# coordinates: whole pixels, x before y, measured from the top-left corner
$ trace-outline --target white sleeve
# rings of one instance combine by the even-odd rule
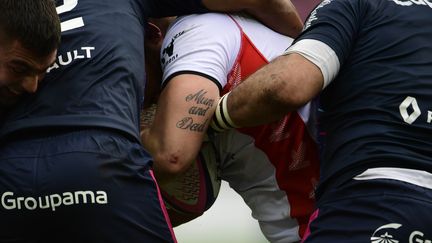
[[[283,55],[286,55],[292,53],[296,53],[301,55],[319,67],[323,75],[324,79],[323,89],[335,78],[339,71],[340,67],[340,63],[338,58],[335,52],[326,44],[320,41],[311,39],[304,39],[297,42],[286,50]]]
[[[224,14],[212,13],[207,14],[191,15],[179,18],[170,28],[165,38],[161,51],[161,60],[163,71],[163,82],[165,82],[174,75],[182,73],[193,73],[204,76],[218,83],[219,87],[223,87],[227,81],[227,77],[235,62],[240,49],[241,41],[241,37],[239,29],[230,17]]]

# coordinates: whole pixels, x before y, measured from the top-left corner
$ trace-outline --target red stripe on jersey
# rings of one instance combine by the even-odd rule
[[[243,133],[251,136],[255,138],[255,146],[260,149],[266,154],[276,170],[276,179],[280,189],[286,192],[291,210],[291,217],[297,219],[299,226],[299,234],[302,238],[306,230],[309,218],[315,208],[314,199],[314,192],[319,176],[319,167],[318,146],[310,135],[304,122],[297,112],[290,112],[282,120],[273,123],[251,128],[243,128],[238,130]],[[242,38],[241,49],[234,66],[229,75],[227,83],[223,90],[223,94],[231,90],[250,75],[264,65],[268,63],[268,61],[255,46],[237,24],[241,30]]]

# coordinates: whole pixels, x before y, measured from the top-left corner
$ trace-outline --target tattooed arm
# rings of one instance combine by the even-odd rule
[[[206,131],[214,111],[219,95],[219,88],[210,80],[198,75],[188,74],[181,74],[171,79],[163,90],[158,101],[157,109],[153,123],[149,129],[145,129],[141,134],[144,145],[152,155],[154,159],[154,170],[159,182],[162,183],[168,179],[185,171],[192,163],[195,159],[201,146]]]

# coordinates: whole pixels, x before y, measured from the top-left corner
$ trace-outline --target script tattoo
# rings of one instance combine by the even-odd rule
[[[206,123],[207,123],[208,119],[206,120],[202,123],[194,123],[193,118],[191,117],[186,117],[184,118],[178,122],[177,122],[176,126],[181,129],[193,131],[198,132],[204,132],[204,128]]]
[[[188,111],[189,115],[197,116],[201,117],[206,115],[209,108],[213,107],[215,100],[205,96],[208,92],[202,89],[197,92],[186,96],[185,99],[186,102],[191,102],[192,104]],[[177,128],[198,132],[204,132],[205,126],[208,121],[208,119],[202,122],[195,122],[192,116],[187,116],[178,121],[176,125]]]
[[[190,94],[186,96],[185,100],[188,102],[192,101],[196,103],[198,105],[204,106],[204,108],[202,107],[197,106],[193,105],[189,110],[189,114],[193,115],[204,116],[205,116],[209,108],[212,107],[215,101],[214,99],[211,99],[205,96],[208,93],[202,89],[201,90],[194,94]]]

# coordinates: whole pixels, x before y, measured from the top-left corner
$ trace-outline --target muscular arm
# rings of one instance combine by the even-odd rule
[[[251,14],[276,31],[294,38],[300,34],[303,26],[301,19],[295,7],[290,0],[203,0],[203,3],[209,10],[216,11],[226,12],[239,11],[243,10]]]
[[[164,183],[172,177],[185,171],[195,160],[205,135],[210,120],[214,112],[219,95],[219,90],[217,86],[209,80],[198,75],[186,74],[182,74],[171,79],[161,94],[158,102],[158,106],[154,121],[150,128],[142,133],[142,140],[145,146],[153,156],[156,176],[160,183]]]
[[[314,64],[299,54],[290,54],[288,55],[279,57],[253,74],[231,92],[227,98],[227,102],[228,114],[236,125],[242,127],[262,124],[277,120],[284,116],[289,111],[295,110],[305,104],[319,93],[323,86],[323,77],[319,68]]]

